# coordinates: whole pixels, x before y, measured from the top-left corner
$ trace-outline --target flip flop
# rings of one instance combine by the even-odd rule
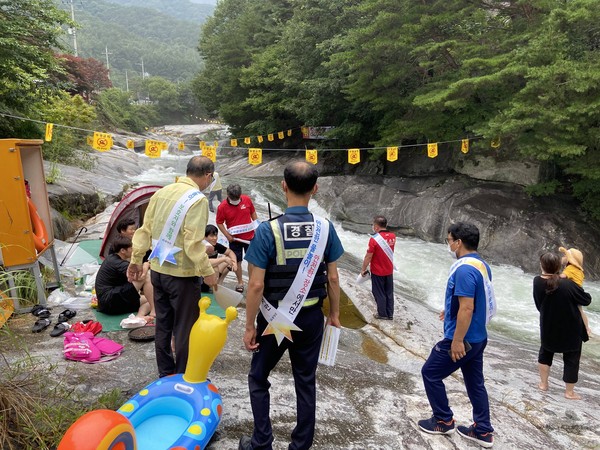
[[[63,323],[57,323],[54,327],[50,334],[51,337],[57,337],[61,335],[70,329],[70,325],[65,322],[61,322]]]
[[[46,318],[41,318],[37,320],[32,328],[32,332],[37,333],[41,332],[42,331],[50,325],[51,321],[50,319]]]
[[[244,285],[242,284],[235,286],[235,291],[241,293],[245,292],[244,291]]]
[[[60,322],[66,322],[70,319],[71,319],[77,315],[77,313],[75,310],[67,309],[65,310],[59,314],[57,321]]]
[[[46,307],[41,305],[37,305],[32,308],[31,313],[35,316],[41,318],[46,318],[50,317],[51,313],[51,311]]]

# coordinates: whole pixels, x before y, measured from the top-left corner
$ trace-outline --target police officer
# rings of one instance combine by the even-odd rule
[[[246,325],[244,343],[247,350],[254,352],[248,377],[251,404],[254,418],[253,437],[244,436],[240,439],[239,450],[272,449],[273,436],[269,413],[269,374],[288,349],[297,396],[297,424],[291,435],[290,450],[302,450],[311,448],[314,436],[316,404],[316,371],[323,330],[323,315],[321,308],[325,296],[329,297],[330,311],[327,323],[340,328],[339,315],[340,288],[336,261],[340,258],[344,250],[332,224],[311,214],[308,209],[309,200],[317,191],[318,172],[315,166],[304,161],[294,161],[286,166],[282,183],[288,206],[284,214],[273,220],[259,225],[245,258],[251,268],[246,303]],[[303,271],[301,267],[312,262],[313,270]],[[289,324],[279,328],[276,324],[281,322]],[[291,299],[289,292],[300,292]],[[297,286],[311,286],[308,290],[301,288]]]

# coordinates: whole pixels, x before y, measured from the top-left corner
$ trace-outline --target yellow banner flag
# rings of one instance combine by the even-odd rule
[[[237,147],[238,145],[237,139],[231,139],[231,143],[230,141],[231,147]]]
[[[250,144],[251,142],[251,138],[249,137],[245,137],[244,140],[244,144]]]
[[[285,136],[283,131],[279,131],[278,134],[278,139],[284,139]]]
[[[86,140],[87,145],[92,146],[93,146],[93,136],[88,136],[87,135]]]
[[[291,130],[287,130],[287,136],[290,137],[292,136],[292,130],[290,129]]]
[[[398,158],[398,147],[387,147],[387,160],[391,162],[393,162],[397,160]]]
[[[152,140],[146,140],[145,143],[145,153],[148,157],[153,158],[158,158],[161,156],[162,144],[160,141]]]
[[[215,140],[213,144],[213,146],[215,147],[215,151],[218,146],[218,141]]]
[[[204,141],[200,141],[199,144],[200,149],[202,150],[205,146],[206,145]]]
[[[132,139],[128,139],[126,143],[126,148],[131,150],[134,149],[135,145],[133,140]]]
[[[209,158],[213,162],[217,161],[216,160],[216,147],[214,146],[205,146],[205,147],[202,151],[202,156],[205,156]]]
[[[360,149],[349,149],[348,152],[348,162],[351,164],[356,164],[360,162]]]
[[[263,143],[264,139],[263,136],[257,136],[258,143]]]
[[[93,142],[92,147],[97,150],[102,152],[110,150],[112,146],[112,139],[111,134],[98,132],[94,132]]]
[[[169,145],[168,143],[164,141],[160,141],[161,150],[167,150]]]
[[[48,142],[52,141],[53,131],[53,124],[51,123],[46,123],[45,136],[45,141]]]
[[[466,154],[467,153],[469,152],[469,139],[463,139],[461,142],[461,152]]]
[[[316,165],[318,161],[317,150],[314,149],[310,150],[307,149],[306,152],[306,161],[308,162]]]
[[[248,155],[249,159],[249,164],[254,165],[258,165],[262,163],[262,149],[260,148],[250,148],[249,151]]]
[[[185,143],[184,141],[180,141],[178,144],[178,150],[183,151],[185,148]]]
[[[272,134],[268,134],[268,141],[274,141],[274,134],[270,133]]]
[[[501,144],[501,140],[500,137],[496,137],[494,140],[493,138],[490,144],[492,148],[499,148]]]
[[[428,157],[430,158],[434,158],[438,156],[438,144],[436,143],[428,143],[427,146]]]

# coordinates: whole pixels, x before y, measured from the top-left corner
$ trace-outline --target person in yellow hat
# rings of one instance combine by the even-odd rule
[[[563,254],[562,261],[564,268],[561,277],[569,279],[582,287],[584,279],[583,260],[583,255],[581,251],[575,248],[566,249],[565,247],[559,247],[559,251]],[[588,319],[581,305],[579,305],[580,312],[589,337],[592,334],[589,325]]]

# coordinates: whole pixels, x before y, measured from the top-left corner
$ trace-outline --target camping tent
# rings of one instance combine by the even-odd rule
[[[152,196],[156,191],[162,188],[162,186],[152,185],[139,187],[126,194],[117,206],[113,212],[107,226],[100,250],[100,257],[103,259],[108,256],[112,242],[118,234],[116,227],[119,221],[130,218],[134,219],[138,227],[142,225],[145,211]]]

